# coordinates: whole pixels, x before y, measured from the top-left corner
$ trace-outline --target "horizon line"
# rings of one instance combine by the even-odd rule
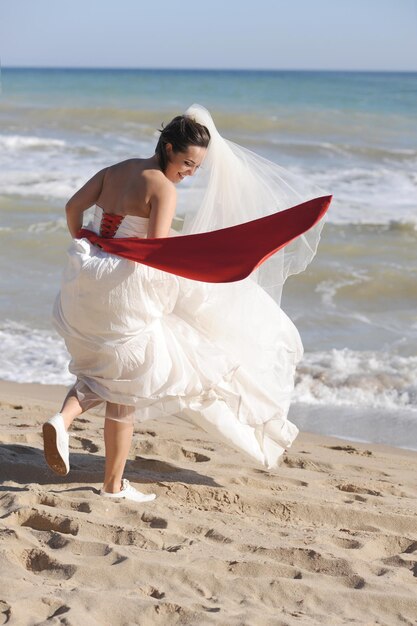
[[[398,69],[363,69],[341,68],[334,69],[326,68],[247,68],[242,67],[238,68],[229,67],[225,68],[216,68],[204,67],[198,68],[176,67],[143,67],[103,66],[72,66],[64,65],[60,66],[56,65],[3,65],[0,67],[4,70],[10,69],[25,70],[82,70],[89,71],[93,70],[104,71],[179,71],[192,72],[196,71],[205,72],[329,72],[364,73],[417,73],[417,69],[412,70]]]

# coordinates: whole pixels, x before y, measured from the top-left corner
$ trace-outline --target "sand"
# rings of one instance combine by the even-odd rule
[[[75,421],[70,432],[71,473],[62,479],[51,472],[43,459],[41,423],[58,409],[65,388],[1,383],[0,510],[0,624],[19,625],[113,626],[186,625],[256,626],[361,624],[372,625],[417,624],[417,453],[375,444],[361,444],[302,432],[275,471],[267,471],[182,420],[150,421],[135,427],[134,440],[124,476],[142,491],[157,493],[157,500],[145,504],[109,501],[99,497],[104,464],[103,419],[87,414]]]

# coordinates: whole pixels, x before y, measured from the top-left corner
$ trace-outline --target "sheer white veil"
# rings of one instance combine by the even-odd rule
[[[201,105],[193,104],[184,113],[208,128],[211,138],[201,169],[193,179],[187,190],[187,202],[179,205],[178,215],[184,218],[182,234],[201,233],[239,224],[281,211],[327,193],[300,176],[293,174],[280,166],[231,141],[224,138],[220,135],[208,110]],[[268,259],[248,277],[239,283],[255,281],[280,305],[283,284],[288,276],[303,271],[313,258],[316,252],[324,220],[321,220],[317,225]]]

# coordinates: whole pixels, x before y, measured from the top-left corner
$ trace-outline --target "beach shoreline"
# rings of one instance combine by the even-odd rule
[[[171,624],[283,625],[288,624],[414,624],[417,607],[415,580],[417,573],[417,452],[380,444],[359,443],[302,431],[275,470],[266,471],[195,427],[176,418],[151,420],[137,425],[124,476],[140,489],[157,493],[156,501],[143,504],[104,501],[99,495],[104,466],[103,418],[86,414],[74,422],[70,435],[71,472],[65,477],[55,476],[44,463],[40,425],[60,406],[67,388],[59,385],[22,384],[0,381],[0,412],[2,439],[0,450],[0,553],[0,616],[19,626],[48,623],[81,624],[108,626]]]

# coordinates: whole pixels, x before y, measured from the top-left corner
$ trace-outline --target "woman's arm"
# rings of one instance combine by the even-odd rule
[[[78,231],[82,226],[82,213],[96,203],[100,195],[102,188],[105,175],[108,168],[104,168],[104,169],[95,174],[91,179],[86,182],[84,186],[79,189],[68,201],[65,208],[68,228],[72,237],[75,238]]]
[[[150,199],[151,210],[150,215],[147,234],[147,238],[156,238],[169,237],[172,220],[175,215],[176,205],[176,190],[173,184],[168,184],[161,186],[159,185],[157,189],[152,195]]]

